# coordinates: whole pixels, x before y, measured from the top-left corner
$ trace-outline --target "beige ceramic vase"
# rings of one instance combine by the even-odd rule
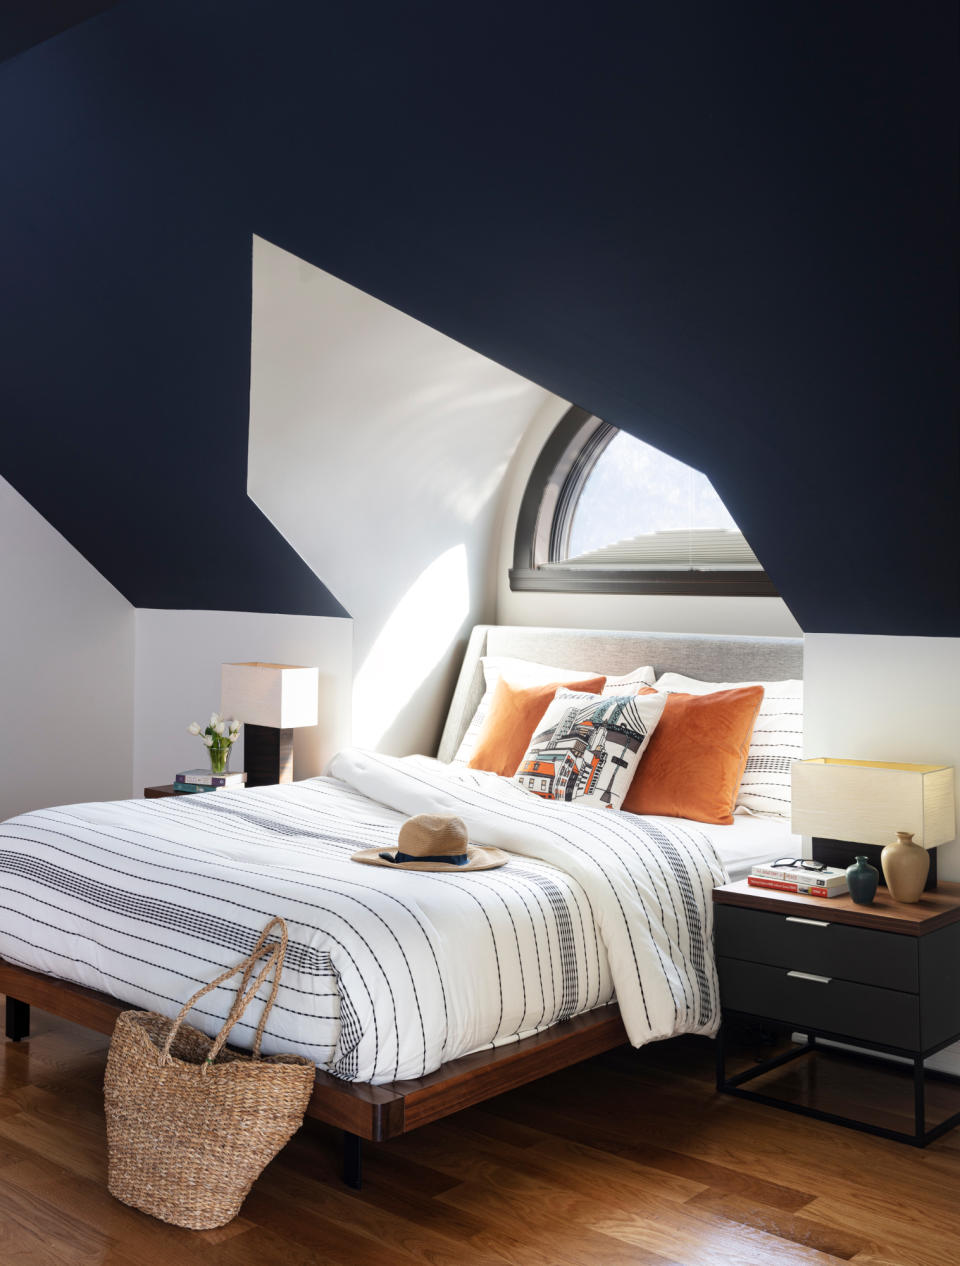
[[[915,903],[919,901],[928,877],[930,861],[928,851],[914,841],[912,832],[897,831],[897,840],[885,846],[882,851],[881,860],[884,877],[891,896],[898,902]]]

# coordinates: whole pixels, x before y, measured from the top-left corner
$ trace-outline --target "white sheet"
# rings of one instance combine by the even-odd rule
[[[733,825],[725,826],[699,823],[695,824],[709,837],[726,869],[731,880],[745,878],[754,864],[763,863],[784,857],[798,858],[802,856],[802,837],[791,833],[789,820],[781,817],[767,817],[735,814]]]

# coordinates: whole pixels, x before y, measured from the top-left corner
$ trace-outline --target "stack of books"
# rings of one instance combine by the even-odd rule
[[[190,769],[175,775],[174,785],[178,793],[196,793],[209,792],[226,789],[242,789],[247,779],[246,772],[228,772],[221,774],[212,774],[209,769]]]
[[[748,885],[823,898],[837,897],[848,893],[846,872],[841,869],[828,867],[818,870],[809,870],[792,866],[778,866],[772,863],[755,865],[748,876]]]

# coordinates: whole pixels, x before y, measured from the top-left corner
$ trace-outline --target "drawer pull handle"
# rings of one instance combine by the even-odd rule
[[[814,982],[827,984],[832,982],[832,978],[800,971],[791,970],[787,972],[788,976]]]
[[[829,921],[823,921],[810,919],[794,916],[785,916],[785,921],[812,927],[830,927]]]

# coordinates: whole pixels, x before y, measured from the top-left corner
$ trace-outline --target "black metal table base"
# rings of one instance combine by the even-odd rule
[[[875,1064],[884,1063],[893,1069],[897,1066],[875,1058],[879,1054],[891,1054],[910,1061],[913,1071],[914,1099],[914,1133],[895,1130],[802,1104],[793,1103],[775,1096],[743,1088],[744,1084],[794,1060],[818,1052],[818,1040],[849,1042],[849,1038],[834,1034],[808,1030],[806,1043],[774,1057],[755,1064],[730,1078],[726,1077],[726,1042],[723,1024],[717,1038],[717,1091],[724,1093],[917,1147],[921,1149],[960,1124],[960,1110],[927,1130],[925,1094],[927,1077],[960,1086],[960,1076],[925,1068],[925,1059],[935,1051],[917,1053],[871,1044],[857,1040],[856,1045],[865,1049],[854,1052],[830,1048],[830,1054],[862,1061],[869,1060]],[[741,1016],[748,1021],[757,1017]]]

